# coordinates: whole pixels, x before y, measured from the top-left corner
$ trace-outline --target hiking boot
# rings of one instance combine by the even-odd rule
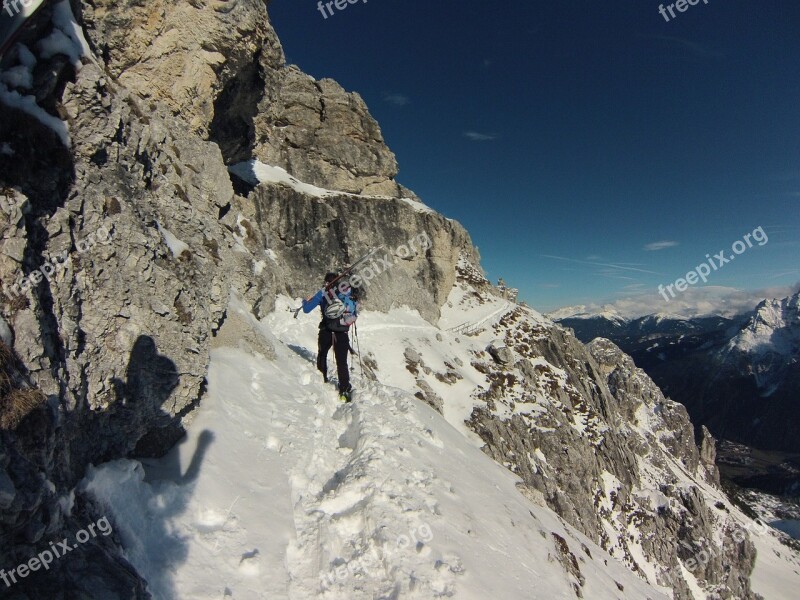
[[[349,385],[346,390],[340,389],[339,394],[339,399],[343,402],[348,403],[352,401],[352,397],[353,389],[351,385]]]

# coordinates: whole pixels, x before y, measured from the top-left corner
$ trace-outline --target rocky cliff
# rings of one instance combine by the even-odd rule
[[[399,262],[390,281],[375,283],[375,305],[385,309],[402,300],[433,320],[454,281],[454,264],[461,253],[475,254],[464,228],[425,208],[393,181],[397,164],[361,99],[328,80],[318,82],[285,63],[262,1],[147,2],[59,2],[45,7],[3,61],[2,70],[23,75],[0,85],[4,109],[0,118],[0,183],[7,215],[0,240],[4,341],[22,370],[26,384],[41,391],[42,402],[16,406],[20,426],[4,428],[1,461],[4,488],[2,564],[18,564],[40,542],[70,528],[69,496],[88,465],[124,456],[159,456],[177,440],[203,394],[210,347],[225,326],[228,298],[240,295],[260,316],[273,309],[276,293],[300,294],[315,289],[321,273],[381,244],[386,250],[379,255]],[[283,168],[313,184],[340,191],[331,198],[309,198],[286,186],[262,186],[246,197],[235,194],[227,165],[252,157]],[[45,592],[84,590],[86,577],[68,561],[60,563],[64,583]],[[429,232],[431,244],[424,253],[390,258],[391,251],[421,232]],[[98,561],[94,567],[112,580],[130,578],[123,561],[110,555],[125,575]],[[58,40],[55,52],[45,41]],[[141,581],[129,588],[142,593]]]

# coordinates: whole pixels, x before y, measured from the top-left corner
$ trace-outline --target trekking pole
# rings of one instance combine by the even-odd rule
[[[355,336],[357,352],[361,371],[362,379],[364,379],[364,371],[360,348],[360,344],[357,329],[357,323],[353,323]]]

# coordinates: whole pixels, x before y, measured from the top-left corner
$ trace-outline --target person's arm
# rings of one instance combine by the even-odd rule
[[[311,312],[316,308],[321,305],[324,293],[324,291],[320,289],[314,296],[310,296],[303,300],[302,308],[304,313],[307,314]]]

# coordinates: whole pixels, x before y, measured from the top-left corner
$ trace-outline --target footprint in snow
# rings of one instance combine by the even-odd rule
[[[253,577],[260,575],[260,561],[258,548],[253,550],[253,551],[245,553],[241,556],[240,562],[238,568],[239,572],[246,576]]]

